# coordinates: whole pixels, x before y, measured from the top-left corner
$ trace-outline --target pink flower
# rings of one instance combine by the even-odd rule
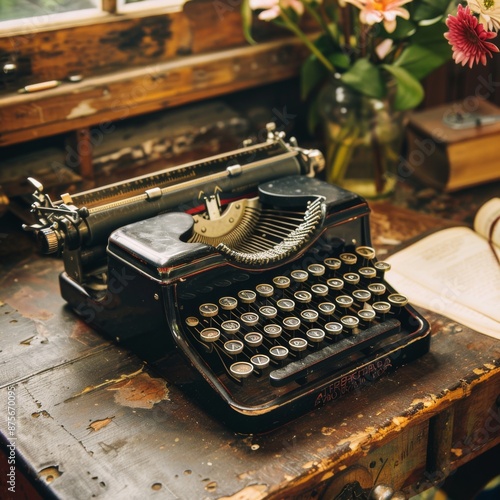
[[[249,3],[250,9],[255,10],[262,10],[258,16],[259,19],[265,21],[270,21],[280,16],[282,7],[284,9],[289,8],[295,11],[297,14],[302,15],[304,11],[304,4],[299,0],[250,0]]]
[[[461,63],[463,67],[468,63],[470,67],[480,62],[485,65],[487,61],[487,56],[492,57],[492,52],[499,52],[498,47],[492,43],[487,41],[496,37],[496,33],[485,30],[483,25],[479,23],[478,19],[473,15],[468,7],[463,8],[460,4],[458,7],[457,17],[449,15],[446,24],[449,29],[444,35],[452,47],[453,53],[453,58],[457,64]]]
[[[392,33],[396,27],[396,17],[401,17],[405,19],[409,19],[409,12],[405,9],[401,8],[401,6],[412,1],[413,0],[345,0],[346,2],[354,5],[360,9],[360,21],[365,24],[369,25],[373,25],[382,21],[387,32]]]

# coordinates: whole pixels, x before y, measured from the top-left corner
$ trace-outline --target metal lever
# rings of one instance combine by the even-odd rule
[[[476,113],[465,113],[457,112],[455,113],[449,113],[443,117],[443,123],[449,127],[456,130],[473,128],[493,124],[500,121],[500,115],[483,115]]]

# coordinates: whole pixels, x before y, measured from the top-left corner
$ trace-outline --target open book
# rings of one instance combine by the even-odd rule
[[[442,230],[428,236],[391,256],[387,261],[393,266],[387,276],[388,282],[401,293],[406,295],[411,303],[441,314],[477,331],[500,339],[500,265],[493,252],[500,258],[500,198],[493,198],[481,207],[475,218],[474,230],[466,227],[454,227]],[[489,240],[493,243],[490,247]]]

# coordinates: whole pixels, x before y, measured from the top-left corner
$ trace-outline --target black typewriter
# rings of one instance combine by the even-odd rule
[[[62,296],[82,319],[107,336],[119,342],[160,336],[168,344],[160,354],[167,360],[182,358],[184,367],[174,371],[175,382],[182,386],[186,366],[192,368],[184,383],[232,428],[246,433],[266,430],[325,404],[428,351],[430,342],[430,325],[384,280],[388,265],[377,260],[370,240],[368,204],[361,197],[313,177],[324,165],[320,151],[300,149],[294,139],[286,143],[284,134],[269,126],[267,141],[255,144],[245,143],[241,149],[74,195],[64,194],[54,203],[36,180],[33,207],[39,222],[25,228],[34,231],[42,252],[63,255],[65,270],[59,278]]]

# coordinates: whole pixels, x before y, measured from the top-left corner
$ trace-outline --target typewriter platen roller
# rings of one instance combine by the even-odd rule
[[[230,426],[241,432],[261,432],[337,399],[342,395],[429,350],[430,334],[429,324],[385,281],[386,263],[377,260],[370,241],[368,204],[359,196],[314,178],[315,172],[322,168],[322,155],[317,151],[303,150],[270,127],[267,141],[218,156],[72,196],[64,195],[54,204],[36,181],[33,208],[39,222],[28,228],[34,231],[44,252],[62,254],[66,270],[60,275],[61,295],[86,322],[118,342],[159,336],[169,340],[164,363],[174,366],[173,357],[190,367],[189,388]],[[187,387],[181,371],[172,371],[172,380]]]

